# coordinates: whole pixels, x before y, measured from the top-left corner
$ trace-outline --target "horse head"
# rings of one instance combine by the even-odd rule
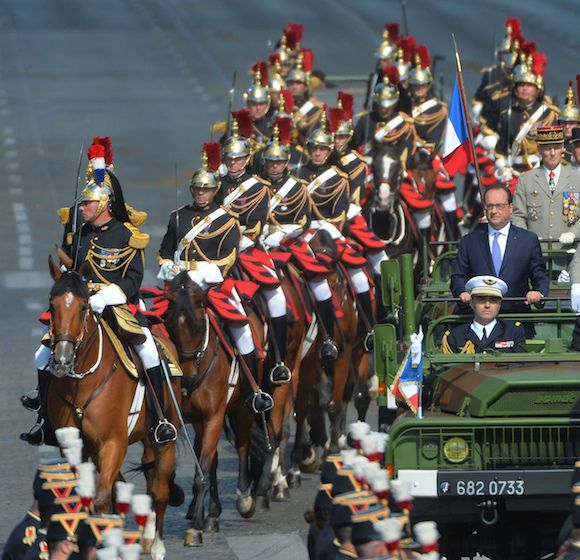
[[[316,255],[322,258],[323,261],[327,261],[330,263],[335,263],[341,258],[341,253],[330,233],[324,229],[321,229],[316,231],[316,232],[309,241],[309,245]]]
[[[396,149],[389,145],[378,147],[373,157],[373,178],[374,178],[378,209],[383,210],[392,209],[395,198],[403,178],[403,166],[401,162],[401,157],[400,150]]]
[[[425,148],[419,148],[413,155],[409,164],[409,172],[412,178],[417,184],[422,186],[422,191],[427,198],[431,198],[435,190],[435,184],[437,173],[434,168],[433,163],[433,159],[434,155]]]
[[[76,357],[86,331],[87,322],[92,313],[91,308],[88,302],[89,294],[87,284],[83,278],[84,264],[79,272],[73,271],[62,272],[50,256],[49,261],[49,269],[52,277],[55,282],[50,293],[50,327],[51,355],[49,368],[53,375],[60,378],[70,375],[74,376]]]
[[[192,280],[186,271],[181,271],[165,288],[164,295],[169,301],[168,307],[164,315],[164,322],[171,339],[174,343],[182,357],[186,356],[188,349],[198,345],[205,332],[207,323],[207,314],[206,307],[208,295],[207,290],[203,290],[199,285]]]

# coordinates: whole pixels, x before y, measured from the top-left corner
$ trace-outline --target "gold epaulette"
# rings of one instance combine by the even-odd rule
[[[57,212],[60,224],[65,226],[68,222],[70,218],[70,208],[68,207],[61,207]]]
[[[496,101],[502,97],[504,97],[510,93],[508,89],[504,87],[504,89],[497,91],[495,91],[491,96],[492,101]]]
[[[337,166],[333,165],[333,168],[339,176],[343,178],[348,180],[349,178],[349,177],[348,173],[344,172],[339,168]]]
[[[269,186],[271,185],[271,181],[268,180],[256,174],[255,174],[251,176],[261,183],[267,186]]]
[[[211,126],[210,130],[211,134],[225,134],[227,131],[227,121],[218,121],[214,123]]]
[[[356,117],[357,119],[365,116],[368,114],[368,110],[363,110],[355,115],[355,119]]]
[[[322,87],[325,87],[325,84],[319,77],[312,75],[310,81],[310,90],[313,91]]]
[[[147,220],[148,213],[144,211],[139,211],[127,204],[125,204],[126,210],[129,217],[130,221],[134,226],[138,228]]]
[[[150,240],[150,235],[142,232],[130,222],[124,222],[125,227],[130,230],[131,234],[132,234],[129,240],[129,246],[135,249],[144,249],[148,244]]]

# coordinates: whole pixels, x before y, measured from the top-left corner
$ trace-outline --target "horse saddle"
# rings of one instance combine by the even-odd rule
[[[137,355],[130,347],[128,341],[120,338],[106,321],[102,320],[101,324],[104,330],[115,349],[119,358],[123,365],[132,376],[138,379],[142,366]],[[172,377],[181,377],[183,374],[177,361],[170,349],[165,338],[153,333],[153,337],[158,343],[164,354],[161,358],[166,358],[169,368],[170,373]]]

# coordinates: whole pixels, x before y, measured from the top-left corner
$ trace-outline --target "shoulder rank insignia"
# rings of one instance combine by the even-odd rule
[[[514,323],[516,327],[518,327],[522,325],[523,324],[519,321],[517,321]]]
[[[130,231],[132,235],[129,240],[129,244],[131,248],[138,249],[143,249],[148,246],[149,240],[149,235],[142,232],[130,222],[124,222],[124,224]]]
[[[60,224],[65,226],[68,222],[70,218],[70,208],[68,207],[63,207],[58,210],[58,215]]]
[[[28,546],[30,546],[36,541],[37,535],[37,530],[35,526],[27,526],[24,531],[24,535],[22,541],[22,543]]]

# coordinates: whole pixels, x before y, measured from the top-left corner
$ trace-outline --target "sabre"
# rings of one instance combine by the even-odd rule
[[[378,79],[378,72],[375,72],[372,78],[367,99],[367,118],[365,124],[364,147],[364,155],[368,154],[367,153],[367,146],[370,129],[370,125],[372,108],[372,98]]]
[[[171,379],[166,359],[159,346],[158,342],[156,341],[157,350],[160,358],[161,367],[174,405],[188,445],[193,456],[194,466],[195,470],[199,472],[201,482],[205,484],[205,478],[191,440],[175,394],[171,383]],[[194,477],[195,479],[195,472]]]
[[[179,264],[179,258],[180,254],[177,249],[179,249],[179,240],[180,236],[179,221],[179,192],[178,181],[177,166],[177,162],[175,162],[174,173],[175,179],[176,201],[176,240],[178,245],[175,252],[174,257],[174,264],[177,265]]]
[[[409,28],[407,16],[406,4],[406,0],[401,0],[401,6],[403,18],[404,27],[405,31],[405,35],[409,35]]]
[[[76,233],[77,233],[78,219],[78,192],[79,184],[82,162],[82,158],[84,150],[84,139],[82,139],[79,154],[75,187],[74,204],[74,209],[72,229],[73,240]],[[73,269],[76,269],[77,260],[77,256],[79,251],[80,245],[80,236],[78,236],[76,246],[74,250]]]
[[[229,93],[229,97],[228,110],[227,114],[228,116],[226,131],[226,135],[230,135],[230,130],[232,117],[231,113],[232,113],[235,96],[235,88],[237,73],[237,69],[233,72],[232,82],[232,86],[228,93]]]

